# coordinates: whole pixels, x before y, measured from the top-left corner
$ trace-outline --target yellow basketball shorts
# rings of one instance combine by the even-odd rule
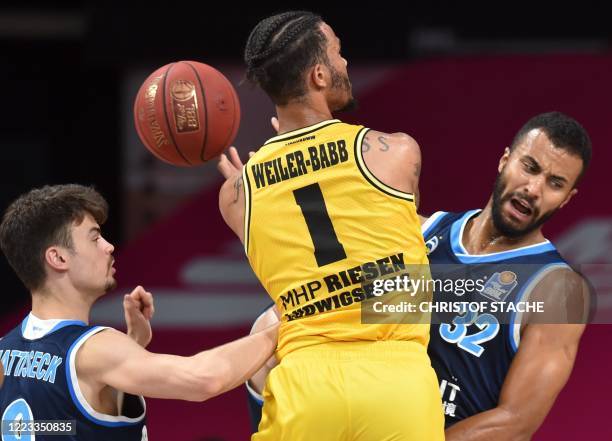
[[[278,366],[269,373],[263,393],[264,404],[258,432],[252,436],[251,441],[324,441],[328,440],[365,441],[444,441],[444,420],[438,382],[424,347],[417,343],[406,341],[373,341],[369,342],[330,342],[300,349],[286,355]]]

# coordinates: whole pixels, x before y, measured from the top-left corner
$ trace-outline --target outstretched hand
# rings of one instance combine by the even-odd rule
[[[141,286],[137,286],[132,292],[124,296],[123,306],[128,336],[138,343],[140,346],[145,347],[149,344],[152,338],[152,330],[150,322],[154,314],[154,304],[153,295]]]
[[[236,147],[232,146],[228,148],[228,153],[222,153],[219,157],[217,168],[226,180],[236,176],[237,175],[242,173],[242,169],[244,165],[241,160]],[[279,123],[277,117],[273,116],[270,121],[274,130],[278,133],[279,129]],[[256,152],[250,151],[249,154],[249,158],[253,156]]]
[[[217,168],[226,180],[231,178],[237,175],[242,173],[242,169],[244,165],[241,160],[236,147],[232,146],[228,149],[228,153],[227,155],[224,153],[220,155],[218,164]],[[249,152],[249,157],[253,156],[254,152]]]

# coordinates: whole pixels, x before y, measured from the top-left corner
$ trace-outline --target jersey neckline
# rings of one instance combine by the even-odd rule
[[[21,325],[21,331],[22,337],[28,340],[36,340],[44,337],[60,329],[70,325],[87,326],[85,322],[79,320],[61,319],[54,319],[44,320],[37,317],[31,312],[30,312],[23,321]]]
[[[341,121],[337,119],[332,119],[328,120],[321,121],[312,125],[307,126],[283,133],[269,139],[264,143],[264,146],[272,143],[277,142],[295,137],[306,134],[319,129],[328,125],[336,123],[340,123]]]
[[[462,242],[463,234],[467,222],[481,212],[481,208],[468,211],[458,219],[454,221],[451,227],[450,236],[451,249],[456,258],[463,263],[470,263],[493,262],[523,256],[539,254],[555,250],[554,245],[547,239],[539,243],[509,250],[485,254],[471,254],[467,251]]]

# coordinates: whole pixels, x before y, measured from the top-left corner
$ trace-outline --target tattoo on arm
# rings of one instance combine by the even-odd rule
[[[235,193],[235,197],[233,201],[234,204],[238,202],[239,197],[240,193],[240,190],[243,184],[243,177],[241,176],[235,181],[234,185]]]
[[[382,152],[386,152],[390,150],[390,146],[387,142],[387,138],[383,136],[379,136],[373,141],[378,143],[378,150]],[[370,141],[373,140],[366,135],[362,142],[362,153],[366,153],[366,152],[370,151],[371,147]]]
[[[419,178],[421,171],[421,163],[416,163],[418,164],[415,164],[414,176],[417,178]]]
[[[367,141],[367,136],[363,139],[362,144],[362,153],[368,152],[369,151],[371,147],[369,143]]]
[[[390,148],[390,147],[386,142],[385,143],[386,139],[384,136],[380,136],[379,135],[378,140],[384,147],[381,147],[380,150],[381,151],[385,152],[389,150]]]

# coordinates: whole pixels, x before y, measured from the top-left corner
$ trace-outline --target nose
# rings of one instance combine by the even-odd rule
[[[545,185],[545,178],[543,174],[538,174],[540,175],[530,177],[524,188],[524,192],[535,200],[539,199],[541,197],[544,185]]]
[[[112,254],[114,251],[114,245],[106,240],[107,239],[102,239],[104,242],[104,249],[108,254]]]

